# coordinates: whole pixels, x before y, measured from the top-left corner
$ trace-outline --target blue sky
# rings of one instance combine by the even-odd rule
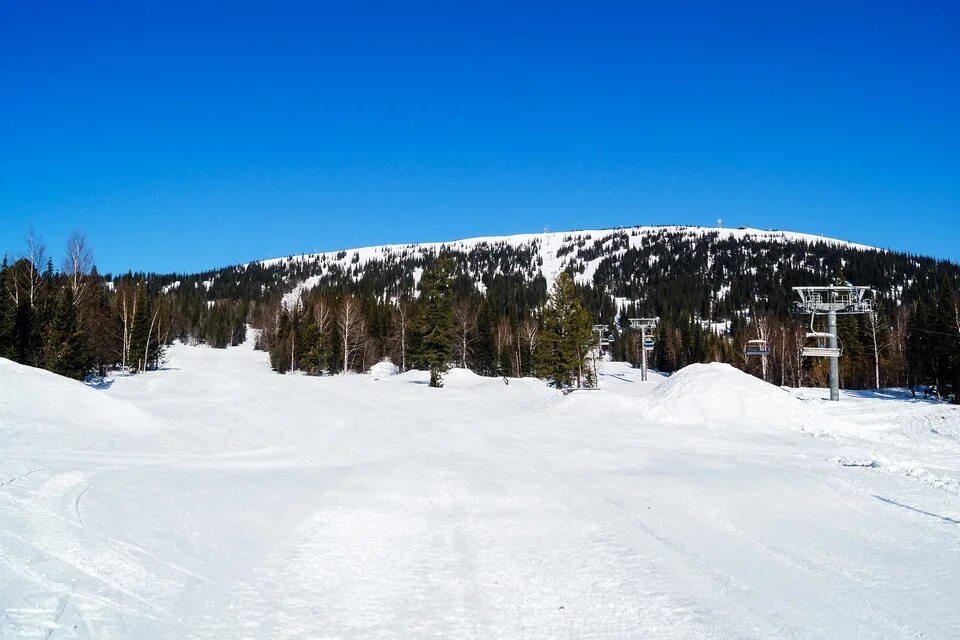
[[[101,270],[190,271],[258,258],[381,243],[443,240],[469,236],[642,224],[717,224],[798,230],[960,260],[960,11],[951,3],[884,2],[724,3],[400,3],[62,3],[0,0],[0,252],[18,253],[30,223],[58,257],[69,229],[83,228],[94,245]]]

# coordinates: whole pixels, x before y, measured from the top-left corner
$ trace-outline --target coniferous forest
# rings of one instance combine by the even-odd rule
[[[800,358],[810,319],[793,314],[791,287],[847,281],[874,288],[874,314],[841,317],[837,331],[842,345],[841,385],[846,388],[909,387],[958,401],[960,388],[960,266],[947,261],[832,242],[817,242],[760,235],[735,238],[709,229],[691,235],[672,227],[654,231],[631,229],[536,236],[523,240],[386,247],[373,257],[352,250],[253,263],[192,274],[98,273],[92,248],[81,231],[74,231],[57,257],[31,232],[19,254],[4,257],[0,270],[0,356],[75,378],[121,370],[134,373],[163,366],[165,346],[176,340],[224,348],[245,341],[248,325],[258,330],[257,347],[268,352],[274,371],[323,375],[364,370],[387,357],[401,369],[431,370],[431,383],[440,386],[447,366],[465,367],[486,376],[538,376],[562,385],[592,383],[593,371],[583,363],[595,339],[592,325],[606,324],[613,339],[608,349],[613,359],[639,362],[640,339],[627,329],[629,317],[660,317],[650,365],[668,373],[695,362],[724,361],[781,386],[826,386],[826,361]],[[747,339],[766,339],[771,352],[765,363],[743,356]],[[541,273],[545,261],[557,261],[559,277],[550,283]]]

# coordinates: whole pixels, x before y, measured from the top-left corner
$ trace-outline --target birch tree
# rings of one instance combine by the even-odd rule
[[[79,229],[74,229],[70,234],[67,241],[67,251],[63,267],[64,274],[68,277],[72,291],[75,306],[79,304],[89,284],[89,274],[94,262],[93,252],[84,234]]]
[[[359,302],[350,294],[346,294],[341,300],[337,315],[337,325],[341,335],[343,363],[343,374],[347,373],[350,367],[350,363],[355,354],[363,350],[365,338],[365,324]]]
[[[470,346],[474,339],[477,329],[477,315],[478,311],[475,305],[466,300],[460,300],[454,304],[454,324],[456,332],[456,355],[462,368],[467,368],[467,361],[470,354]]]
[[[400,299],[394,308],[393,312],[394,316],[395,336],[394,340],[396,345],[399,350],[400,360],[400,372],[407,371],[407,364],[406,360],[408,345],[408,338],[409,326],[411,318],[410,311],[410,303],[406,300]]]
[[[877,313],[873,311],[866,315],[867,329],[872,341],[873,356],[874,364],[874,388],[880,389],[880,352],[886,346],[878,341],[878,326]]]

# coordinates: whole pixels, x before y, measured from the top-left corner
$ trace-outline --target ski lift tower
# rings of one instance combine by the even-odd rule
[[[658,322],[658,318],[629,318],[630,330],[640,331],[641,337],[641,381],[647,381],[647,352],[652,350],[654,346],[654,337],[646,335],[648,331],[652,332],[656,329]]]
[[[842,352],[837,340],[837,315],[852,315],[872,313],[872,301],[866,297],[871,291],[870,287],[847,285],[793,287],[793,291],[799,296],[800,300],[795,302],[794,308],[797,313],[811,315],[811,330],[805,336],[818,342],[815,346],[805,346],[801,352],[802,357],[823,357],[829,359],[830,401],[839,401],[839,358]],[[817,314],[827,315],[827,332],[819,332],[814,329],[814,322]]]
[[[609,335],[609,329],[608,325],[600,324],[594,324],[593,331],[596,337],[596,347],[592,349],[593,355],[594,381],[594,386],[599,389],[599,373],[597,361],[597,355],[606,347],[610,345],[612,341]]]

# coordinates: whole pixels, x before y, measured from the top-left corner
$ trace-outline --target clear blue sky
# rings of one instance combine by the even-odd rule
[[[960,247],[960,11],[953,2],[646,3],[477,3],[469,10],[464,3],[249,3],[236,1],[123,3],[0,0],[0,252],[17,253],[30,223],[59,258],[69,228],[81,227],[93,243],[101,270],[194,270],[271,256],[372,244],[635,224],[726,224],[805,231],[959,260]]]

